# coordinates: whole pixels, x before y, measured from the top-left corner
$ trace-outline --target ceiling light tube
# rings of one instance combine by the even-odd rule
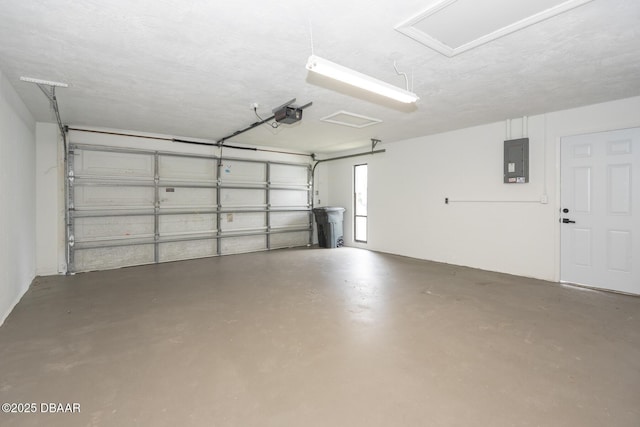
[[[395,100],[404,103],[412,103],[420,99],[416,94],[361,73],[327,60],[314,55],[311,55],[308,59],[306,66],[308,70],[345,83]]]

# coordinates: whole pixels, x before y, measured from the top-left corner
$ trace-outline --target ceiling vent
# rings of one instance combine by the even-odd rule
[[[474,0],[441,0],[436,2],[427,9],[396,26],[396,30],[421,43],[449,57],[454,56],[562,13],[587,3],[593,0],[485,0],[481,2]]]
[[[319,120],[326,122],[350,127],[357,128],[362,128],[376,124],[382,122],[382,120],[377,119],[345,111],[339,111]]]

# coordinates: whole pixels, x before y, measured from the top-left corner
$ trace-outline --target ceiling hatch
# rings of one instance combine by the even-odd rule
[[[376,124],[382,122],[382,120],[369,117],[345,111],[339,111],[319,120],[326,122],[356,128],[362,128]]]
[[[441,0],[434,3],[430,7],[396,26],[396,30],[421,43],[447,56],[452,57],[479,46],[587,3],[593,0],[484,0],[480,2],[476,0]]]

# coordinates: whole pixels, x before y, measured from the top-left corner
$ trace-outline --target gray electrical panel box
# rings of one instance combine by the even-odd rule
[[[525,183],[529,182],[529,138],[521,138],[519,139],[508,140],[504,141],[504,183]]]

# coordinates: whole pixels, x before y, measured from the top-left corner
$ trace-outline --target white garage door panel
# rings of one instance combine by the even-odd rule
[[[271,195],[270,201],[272,206],[277,207],[306,207],[308,203],[308,191],[288,190],[272,190]]]
[[[244,162],[240,161],[227,160],[223,161],[220,173],[222,182],[235,183],[266,183],[266,164],[262,163]]]
[[[144,207],[149,208],[153,208],[154,204],[154,191],[153,187],[131,187],[109,186],[92,186],[76,185],[74,195],[75,209],[92,208],[115,209],[138,208]]]
[[[262,207],[266,206],[266,190],[246,189],[232,189],[224,188],[220,190],[221,204],[224,207],[248,208],[257,207]]]
[[[89,176],[103,178],[142,178],[153,179],[154,175],[154,159],[152,155],[146,154],[139,154],[81,150],[74,153],[74,167],[76,176]]]
[[[181,233],[216,232],[216,214],[183,214],[178,215],[161,215],[159,218],[159,232],[161,236]]]
[[[272,164],[270,171],[270,180],[273,185],[308,185],[308,168],[300,166],[288,165]]]
[[[75,264],[76,270],[81,271],[99,270],[154,263],[154,245],[137,245],[135,246],[128,246],[109,248],[85,249],[75,251]]]
[[[161,243],[159,246],[159,261],[163,262],[181,260],[215,256],[217,253],[217,243],[215,239],[209,240],[199,240],[184,242],[177,242]]]
[[[309,216],[308,212],[302,212],[271,212],[271,225],[273,228],[292,227],[300,228],[301,227],[309,227]]]
[[[309,218],[309,166],[240,159],[225,159],[219,163],[217,158],[206,155],[159,152],[143,149],[86,145],[71,142],[68,171],[73,178],[67,181],[70,223],[68,227],[69,272],[116,268],[126,266],[307,245],[310,239],[311,225]]]
[[[271,248],[279,248],[292,247],[303,246],[307,244],[309,240],[309,232],[305,231],[300,232],[279,233],[270,235],[270,240]]]
[[[77,218],[75,221],[75,237],[77,242],[83,242],[101,240],[106,240],[116,238],[129,238],[154,237],[154,220],[153,216],[113,216],[115,217]]]
[[[221,231],[231,233],[235,232],[256,231],[265,231],[267,226],[266,219],[266,213],[262,212],[250,213],[226,213],[221,214]]]
[[[216,188],[205,188],[159,187],[159,200],[161,208],[214,208],[217,206],[216,193]]]
[[[256,236],[251,236],[231,238],[225,238],[221,240],[221,250],[222,254],[231,254],[267,250],[266,235],[258,235]]]
[[[158,160],[159,172],[159,177],[161,181],[194,181],[213,182],[217,179],[216,175],[217,163],[214,159],[207,159],[186,157],[166,156],[161,155]]]

